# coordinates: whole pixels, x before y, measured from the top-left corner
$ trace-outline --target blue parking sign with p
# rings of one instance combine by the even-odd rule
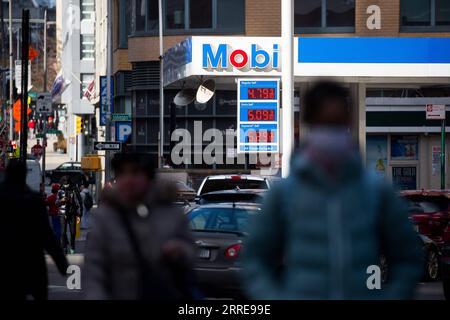
[[[119,122],[115,122],[116,136],[116,142],[120,142],[125,143],[132,132],[132,123],[127,121],[121,121]]]

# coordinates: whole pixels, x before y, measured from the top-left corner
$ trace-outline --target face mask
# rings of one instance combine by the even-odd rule
[[[310,149],[323,156],[338,157],[346,156],[351,149],[352,143],[350,134],[348,128],[344,127],[312,127],[308,135],[307,139],[307,143]]]

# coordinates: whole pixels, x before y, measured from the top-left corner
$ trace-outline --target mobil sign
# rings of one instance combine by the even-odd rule
[[[213,37],[209,37],[197,42],[197,49],[194,45],[193,51],[198,50],[200,54],[196,55],[194,52],[194,57],[202,56],[201,63],[201,67],[204,71],[226,73],[224,72],[243,74],[243,73],[252,74],[278,74],[281,69],[281,62],[280,58],[281,54],[279,38],[267,38],[249,37],[245,38],[239,37],[223,37],[217,38]]]

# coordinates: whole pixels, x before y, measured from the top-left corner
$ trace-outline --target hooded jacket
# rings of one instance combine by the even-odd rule
[[[331,181],[319,166],[311,161],[307,155],[303,154],[296,157],[292,162],[292,173],[288,178],[269,192],[262,213],[255,221],[246,246],[245,267],[248,293],[251,298],[264,299],[402,299],[411,298],[417,282],[420,278],[421,272],[419,240],[408,219],[407,212],[402,201],[387,184],[365,172],[357,157],[349,159],[339,168],[335,182]],[[381,254],[386,255],[389,265],[389,281],[381,285],[381,289],[369,289],[372,283],[370,266],[378,266]]]
[[[93,214],[93,223],[91,231],[88,235],[85,259],[85,272],[84,289],[87,299],[112,299],[129,300],[142,299],[140,289],[143,280],[138,261],[128,234],[119,214],[127,214],[131,227],[147,262],[152,267],[147,276],[151,277],[164,285],[167,291],[177,292],[175,277],[172,269],[168,267],[162,253],[162,248],[168,241],[175,240],[182,246],[182,255],[177,266],[181,272],[191,269],[193,258],[193,242],[188,227],[187,221],[182,211],[170,204],[173,194],[173,189],[165,184],[158,183],[153,186],[142,204],[148,209],[148,216],[139,216],[137,208],[128,206],[120,201],[119,197],[113,187],[104,193],[99,207]],[[177,298],[173,296],[164,296],[157,287],[148,289],[155,291],[154,295],[163,300]]]

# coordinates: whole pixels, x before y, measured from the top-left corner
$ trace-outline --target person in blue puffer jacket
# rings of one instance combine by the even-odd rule
[[[244,281],[248,297],[254,299],[411,299],[421,275],[421,251],[418,238],[409,220],[405,206],[390,184],[366,172],[357,153],[350,131],[352,120],[351,104],[347,90],[338,84],[331,82],[318,82],[304,95],[303,122],[309,129],[302,146],[293,154],[289,177],[273,188],[268,194],[261,214],[253,221],[249,237],[244,247]],[[380,283],[380,256],[386,257],[388,265],[388,281]]]

